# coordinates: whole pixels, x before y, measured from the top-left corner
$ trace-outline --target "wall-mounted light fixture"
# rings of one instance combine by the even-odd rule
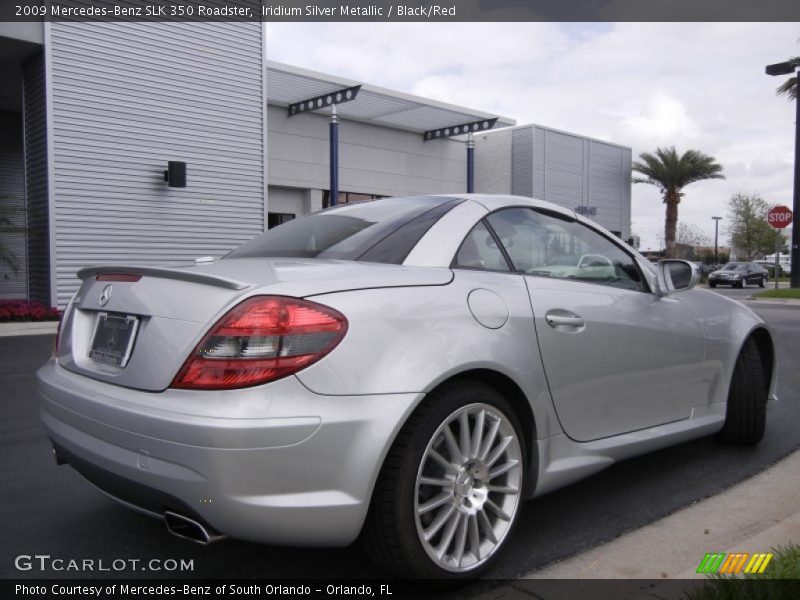
[[[177,187],[186,188],[186,163],[177,161],[168,161],[168,169],[164,171],[164,181],[167,182],[169,187]]]

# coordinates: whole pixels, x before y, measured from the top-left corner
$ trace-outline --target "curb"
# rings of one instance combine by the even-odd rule
[[[746,302],[753,303],[770,304],[792,306],[800,306],[800,299],[782,298],[763,298],[747,297]]]
[[[32,335],[53,335],[57,332],[58,321],[42,321],[40,322],[16,322],[0,323],[0,337],[6,337]]]

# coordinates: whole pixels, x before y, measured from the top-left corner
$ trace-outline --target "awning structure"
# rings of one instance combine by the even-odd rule
[[[361,86],[357,99],[337,106],[339,118],[370,123],[377,125],[423,134],[427,131],[436,130],[482,120],[497,119],[492,128],[516,125],[516,120],[489,113],[441,102],[349,79],[343,78],[272,61],[267,61],[267,90],[268,102],[273,105],[285,107],[304,99],[321,96],[355,86]],[[330,114],[330,108],[324,107],[314,111],[320,114]]]
[[[467,163],[466,184],[467,192],[474,192],[474,133],[502,126],[516,125],[514,120],[409,94],[272,61],[267,61],[267,96],[269,104],[287,108],[288,117],[298,117],[307,112],[330,115],[329,145],[330,149],[330,196],[332,204],[336,203],[338,195],[338,125],[341,118],[420,134],[427,143],[467,133]]]

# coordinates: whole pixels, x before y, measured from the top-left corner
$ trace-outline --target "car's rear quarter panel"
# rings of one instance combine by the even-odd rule
[[[348,333],[338,347],[321,361],[298,373],[297,378],[312,391],[323,394],[365,394],[429,392],[442,382],[469,371],[479,369],[495,371],[512,380],[523,392],[530,403],[536,425],[536,436],[544,437],[560,431],[553,409],[539,353],[529,297],[522,276],[507,274],[455,269],[453,282],[447,286],[392,288],[325,294],[309,298],[334,308],[347,316],[349,323]],[[509,317],[501,327],[491,328],[478,322],[468,303],[469,293],[479,289],[491,290],[500,297]]]

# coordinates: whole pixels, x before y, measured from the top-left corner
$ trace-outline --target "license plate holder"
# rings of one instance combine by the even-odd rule
[[[139,324],[138,316],[102,312],[98,313],[96,326],[88,354],[89,358],[97,362],[123,368],[127,365],[129,360]]]

